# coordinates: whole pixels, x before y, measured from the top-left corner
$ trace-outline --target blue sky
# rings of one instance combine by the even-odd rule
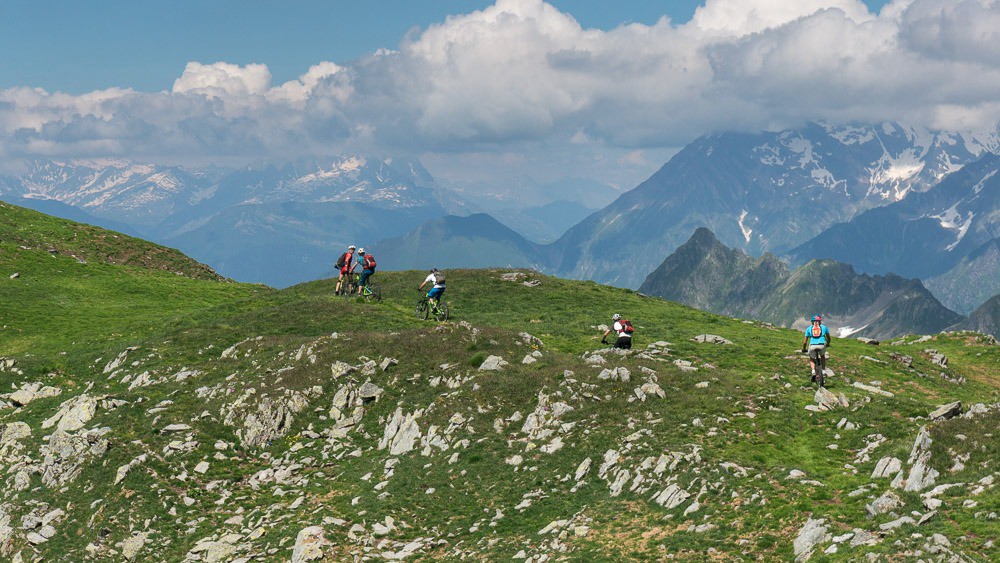
[[[77,94],[116,86],[144,91],[168,90],[187,62],[266,63],[278,83],[295,78],[318,61],[348,62],[380,48],[394,49],[409,30],[444,21],[448,15],[470,12],[493,4],[484,0],[294,0],[286,2],[254,0],[179,0],[173,1],[99,0],[92,2],[61,0],[5,0],[0,6],[0,89],[27,86]],[[688,22],[701,2],[694,0],[574,0],[554,0],[549,3],[572,15],[583,27],[608,30],[625,23],[653,24],[665,15],[678,24]],[[888,0],[865,0],[871,10],[879,10]]]
[[[165,164],[241,166],[251,161],[283,162],[297,158],[350,154],[419,158],[435,176],[464,182],[499,181],[526,174],[542,182],[580,175],[627,190],[650,175],[682,146],[709,132],[779,130],[819,119],[837,123],[896,121],[917,128],[996,132],[1000,108],[1000,0],[717,0],[584,2],[568,0],[287,1],[70,2],[6,0],[0,9],[0,174],[32,159],[121,158]]]

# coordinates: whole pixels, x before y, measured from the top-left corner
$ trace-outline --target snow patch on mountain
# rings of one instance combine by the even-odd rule
[[[830,189],[835,189],[838,182],[830,171],[824,168],[818,168],[811,171],[810,176],[816,183]]]
[[[857,333],[863,330],[870,325],[866,325],[856,328],[849,326],[845,326],[837,328],[837,338],[845,338]]]
[[[950,230],[957,231],[955,241],[946,247],[947,252],[953,250],[965,236],[976,214],[970,212],[963,220],[962,214],[957,211],[957,203],[939,215],[930,216],[938,220],[941,227]]]
[[[875,139],[875,133],[870,127],[856,127],[852,126],[836,127],[830,125],[826,123],[822,123],[828,134],[844,145],[864,144]]]
[[[974,187],[974,193],[978,195],[983,188],[986,182],[997,174],[997,170],[993,170],[984,176]]]
[[[745,240],[748,244],[750,241],[751,235],[753,231],[752,229],[744,225],[744,220],[748,214],[748,211],[744,209],[741,214],[738,223]]]
[[[784,166],[785,159],[782,157],[779,149],[769,144],[765,143],[757,146],[752,149],[755,154],[760,154],[759,160],[763,165],[770,166]]]
[[[814,158],[813,147],[812,142],[796,134],[795,136],[789,135],[783,136],[782,140],[787,139],[785,146],[794,153],[800,155],[799,162],[799,167],[804,169],[808,164],[816,162]]]
[[[923,171],[926,164],[918,147],[904,149],[899,155],[893,156],[886,151],[874,167],[868,168],[870,176],[867,196],[876,196],[886,200],[891,199],[895,201],[902,200],[911,189],[911,180],[916,178]]]

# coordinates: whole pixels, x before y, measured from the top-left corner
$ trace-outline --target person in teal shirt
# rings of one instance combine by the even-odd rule
[[[802,353],[808,352],[809,356],[812,376],[811,382],[815,382],[819,381],[819,385],[824,387],[824,372],[826,368],[826,358],[825,354],[826,348],[830,346],[831,338],[828,327],[822,324],[822,318],[818,315],[812,316],[812,325],[805,332],[805,336],[802,345]]]

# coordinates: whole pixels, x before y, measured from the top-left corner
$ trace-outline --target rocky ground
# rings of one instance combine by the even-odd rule
[[[241,337],[225,330],[178,332],[168,340],[137,342],[89,360],[87,370],[26,374],[16,356],[0,359],[0,476],[0,555],[7,560],[175,560],[198,561],[436,559],[512,559],[528,561],[615,559],[733,559],[986,561],[997,557],[1000,401],[993,386],[997,341],[974,333],[904,338],[888,344],[853,342],[841,357],[832,356],[828,390],[810,386],[802,356],[776,354],[752,342],[779,329],[735,320],[718,333],[692,331],[681,339],[647,341],[629,352],[600,349],[570,353],[526,332],[460,321],[396,331],[343,331],[308,337],[278,333]],[[945,352],[953,348],[987,359],[954,367]],[[752,354],[758,367],[742,364]]]

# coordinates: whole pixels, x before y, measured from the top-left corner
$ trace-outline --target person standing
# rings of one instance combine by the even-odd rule
[[[340,295],[343,282],[351,273],[356,265],[354,261],[354,253],[356,249],[355,245],[350,245],[345,253],[341,254],[334,266],[339,269],[339,276],[335,291],[335,295]]]
[[[613,331],[618,335],[613,347],[617,349],[631,349],[632,341],[632,335],[634,330],[630,321],[622,318],[620,314],[616,313],[612,316],[613,326],[604,332],[601,342],[606,344],[606,337]]]
[[[812,376],[811,382],[819,382],[820,387],[825,386],[824,379],[824,374],[826,367],[826,360],[825,351],[830,345],[831,337],[827,326],[822,324],[822,317],[816,314],[812,318],[812,325],[806,329],[804,339],[802,345],[802,353],[808,352]]]

